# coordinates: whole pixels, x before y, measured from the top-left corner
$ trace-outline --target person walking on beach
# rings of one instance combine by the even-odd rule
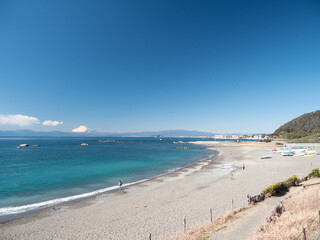
[[[118,183],[119,189],[120,190],[121,190],[122,184],[121,180],[120,179]]]
[[[242,170],[245,170],[245,165],[243,163]]]

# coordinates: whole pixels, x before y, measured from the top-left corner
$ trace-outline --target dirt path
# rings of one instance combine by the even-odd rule
[[[246,240],[250,238],[259,228],[262,225],[266,222],[266,218],[269,217],[279,202],[291,195],[287,194],[285,196],[269,198],[255,207],[247,211],[236,220],[226,225],[227,227],[211,236],[210,240]]]

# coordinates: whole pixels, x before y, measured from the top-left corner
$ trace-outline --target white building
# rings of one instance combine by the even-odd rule
[[[226,136],[221,134],[219,135],[214,135],[214,138],[217,139],[224,139],[225,137]]]

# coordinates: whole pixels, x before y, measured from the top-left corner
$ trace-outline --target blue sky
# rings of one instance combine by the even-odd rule
[[[180,129],[208,131],[219,133],[272,132],[280,125],[301,114],[319,109],[320,95],[320,1],[172,1],[143,1],[139,0],[105,1],[60,0],[52,1],[16,1],[2,0],[0,4],[0,130],[17,129],[29,129],[43,131],[61,130],[70,131],[80,125],[99,131],[117,132]],[[52,124],[42,125],[44,120],[58,121]]]

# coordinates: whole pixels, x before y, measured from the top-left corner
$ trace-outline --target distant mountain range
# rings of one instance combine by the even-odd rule
[[[0,131],[0,137],[147,137],[158,136],[171,137],[184,136],[188,137],[203,136],[211,136],[215,133],[197,131],[181,130],[173,130],[155,131],[124,133],[98,132],[94,131],[82,133],[68,132],[54,131],[46,132],[41,132],[29,130],[18,130],[14,131]]]

